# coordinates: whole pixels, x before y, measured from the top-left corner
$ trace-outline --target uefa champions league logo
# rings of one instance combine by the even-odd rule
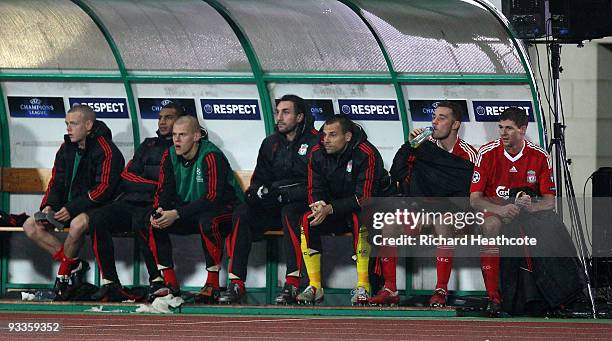
[[[485,114],[485,110],[486,111],[484,107],[480,106],[479,105],[476,109],[476,113],[481,116]]]
[[[213,112],[213,108],[212,105],[209,104],[205,104],[203,108],[204,112],[208,114],[211,114]]]
[[[160,102],[162,106],[165,106],[169,104],[173,103],[172,100],[166,99],[164,100],[163,100]]]
[[[343,105],[341,109],[341,111],[345,114],[350,114],[351,110],[350,112],[350,106],[348,105]]]
[[[29,100],[30,104],[35,105],[39,105],[43,102],[38,98],[33,98]]]

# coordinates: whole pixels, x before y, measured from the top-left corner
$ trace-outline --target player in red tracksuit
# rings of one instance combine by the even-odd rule
[[[476,149],[466,142],[458,137],[458,133],[464,112],[461,107],[453,102],[445,101],[439,103],[432,116],[432,124],[434,131],[429,140],[442,149],[469,162],[474,163],[477,153]],[[396,281],[396,275],[397,257],[390,255],[384,255],[387,257],[378,257],[385,283],[383,287],[378,294],[370,299],[370,303],[376,305],[398,304],[400,300],[397,290]],[[447,287],[452,267],[452,260],[454,252],[454,247],[448,246],[438,246],[436,253],[436,264],[438,279],[432,300],[441,298],[440,305],[429,303],[433,306],[445,306]],[[393,176],[400,164],[406,164],[411,143],[407,142],[396,154],[391,171]],[[446,237],[452,237],[454,232],[452,226],[434,225],[436,234]],[[423,132],[423,128],[417,128],[410,133],[409,142]],[[417,157],[413,162],[419,162]]]
[[[481,226],[483,236],[487,238],[500,236],[504,223],[509,222],[523,210],[531,212],[554,209],[554,198],[556,190],[552,173],[552,166],[549,156],[545,150],[525,139],[528,120],[527,114],[524,110],[514,107],[505,110],[500,117],[499,127],[500,139],[487,143],[480,148],[475,164],[471,188],[470,200],[472,207],[485,212],[485,221]],[[499,248],[495,246],[481,246],[481,262],[484,281],[489,300],[487,311],[492,316],[498,316],[501,312],[501,299],[499,291]],[[513,203],[508,203],[511,191],[518,188],[525,188],[542,199],[537,201],[527,194],[517,196]]]

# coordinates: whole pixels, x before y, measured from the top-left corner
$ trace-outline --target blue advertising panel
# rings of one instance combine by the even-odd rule
[[[196,113],[195,100],[190,98],[139,98],[138,103],[140,111],[141,118],[146,119],[158,119],[159,113],[163,106],[173,103],[179,105],[180,105],[184,108],[185,112],[195,117]]]
[[[201,99],[202,111],[204,120],[260,120],[260,110],[258,101],[255,99]]]
[[[472,101],[473,108],[476,121],[481,122],[495,122],[499,121],[499,117],[504,110],[509,107],[518,107],[525,110],[527,113],[529,122],[535,122],[535,118],[533,108],[531,101]]]
[[[394,121],[399,121],[399,114],[396,100],[373,100],[369,99],[365,100],[359,99],[339,99],[338,102],[341,113],[346,115],[353,120]]]
[[[73,107],[78,104],[90,106],[96,113],[96,118],[129,118],[127,102],[125,98],[86,98],[80,97],[76,98],[70,97],[69,100],[70,107]]]
[[[438,106],[438,104],[443,100],[409,100],[409,104],[411,116],[413,122],[431,122],[433,113]],[[463,110],[464,114],[462,118],[462,122],[469,122],[468,108],[466,100],[445,100],[451,102],[452,102],[460,106]]]
[[[63,98],[61,97],[33,97],[11,96],[7,97],[10,115],[12,117],[44,118],[64,118],[66,113]]]

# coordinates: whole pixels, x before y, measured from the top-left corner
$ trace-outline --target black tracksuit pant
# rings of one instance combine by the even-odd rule
[[[325,218],[320,225],[314,227],[310,226],[308,217],[311,213],[310,209],[306,206],[306,210],[297,207],[287,211],[287,220],[292,223],[283,226],[285,234],[290,233],[301,236],[302,229],[309,249],[320,252],[322,251],[322,235],[343,234],[349,232],[353,233],[353,248],[356,253],[357,249],[360,222],[358,213],[351,213],[343,216],[331,215]],[[291,228],[292,232],[287,229]]]
[[[207,269],[221,263],[223,252],[223,243],[225,239],[229,234],[231,230],[232,213],[230,206],[229,208],[203,212],[196,216],[185,219],[179,219],[171,226],[165,229],[158,229],[153,227],[148,220],[143,232],[149,240],[149,247],[158,264],[170,268],[174,268],[174,263],[172,253],[172,247],[169,234],[187,235],[194,234],[200,235]]]
[[[143,202],[137,203],[120,200],[108,205],[88,212],[91,239],[93,251],[97,261],[103,278],[113,282],[119,283],[119,280],[115,264],[113,233],[128,232],[134,232],[137,244],[149,274],[149,282],[160,275],[155,260],[148,246],[148,241],[146,237],[142,232],[142,226],[148,223],[150,214],[152,209],[150,203]]]
[[[262,239],[265,231],[282,226],[285,232],[283,236],[283,248],[287,261],[287,265],[286,276],[291,276],[300,277],[302,266],[302,256],[300,248],[300,240],[299,223],[290,218],[292,212],[299,211],[303,212],[309,208],[305,203],[294,203],[270,208],[254,207],[245,203],[237,207],[234,212],[232,222],[233,226],[230,238],[228,254],[230,255],[230,260],[229,273],[245,281],[246,281],[248,260],[252,242]]]

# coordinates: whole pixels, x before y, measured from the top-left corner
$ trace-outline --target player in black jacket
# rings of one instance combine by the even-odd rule
[[[91,239],[95,257],[98,263],[102,277],[102,288],[91,298],[101,301],[123,301],[131,297],[123,290],[118,277],[115,263],[112,233],[133,231],[136,235],[136,239],[148,271],[150,284],[149,293],[149,299],[159,296],[164,296],[169,293],[171,287],[177,287],[174,273],[169,269],[163,278],[148,246],[148,242],[141,228],[148,223],[160,172],[160,164],[163,153],[172,145],[172,128],[175,120],[184,114],[183,107],[172,103],[163,107],[159,113],[157,137],[146,138],[138,148],[134,155],[121,174],[121,193],[117,200],[107,206],[91,211],[90,217]]]
[[[338,115],[325,120],[322,143],[313,148],[309,158],[308,171],[308,199],[310,210],[306,212],[293,212],[293,231],[285,230],[285,233],[302,233],[301,245],[310,282],[308,287],[296,297],[299,303],[320,303],[323,299],[320,270],[321,235],[349,231],[353,233],[354,239],[353,245],[357,264],[358,282],[350,300],[354,304],[366,304],[369,296],[370,288],[368,276],[369,247],[366,228],[360,223],[359,214],[364,201],[371,197],[380,195],[390,184],[390,179],[383,165],[383,161],[377,149],[368,141],[364,130],[345,116]]]
[[[153,205],[156,209],[148,224],[149,245],[160,268],[173,268],[172,247],[168,233],[181,234],[200,234],[208,275],[205,285],[194,299],[207,303],[216,302],[219,296],[219,274],[223,249],[223,242],[231,230],[231,222],[232,210],[243,201],[244,195],[228,161],[222,151],[211,142],[203,138],[197,119],[191,116],[183,116],[176,120],[173,129],[173,145],[162,155],[160,178]]]
[[[288,224],[287,210],[297,205],[301,211],[308,209],[306,199],[307,156],[313,146],[319,142],[318,132],[314,129],[312,116],[305,111],[304,100],[296,95],[285,95],[280,99],[275,112],[276,129],[274,133],[263,140],[259,152],[256,166],[247,193],[247,203],[238,207],[233,213],[233,227],[229,245],[230,264],[228,269],[231,282],[228,289],[220,298],[220,303],[238,303],[244,298],[248,258],[252,241],[261,239],[267,229]],[[275,300],[277,304],[285,304],[294,303],[297,294],[301,272],[301,256],[299,236],[291,228],[290,233],[285,233],[283,239],[284,251],[287,259],[286,284]]]
[[[70,228],[67,238],[63,243],[49,231],[49,224],[31,217],[24,224],[24,231],[29,238],[52,255],[54,260],[61,261],[55,285],[56,299],[63,299],[69,284],[69,277],[72,277],[72,284],[78,284],[89,267],[86,262],[77,258],[84,236],[88,229],[90,210],[114,199],[116,190],[124,164],[124,158],[112,140],[111,130],[102,122],[96,120],[95,113],[89,106],[77,105],[70,109],[66,116],[67,133],[64,137],[64,142],[56,155],[52,172],[52,176],[40,207],[42,212],[55,212],[52,217]]]

